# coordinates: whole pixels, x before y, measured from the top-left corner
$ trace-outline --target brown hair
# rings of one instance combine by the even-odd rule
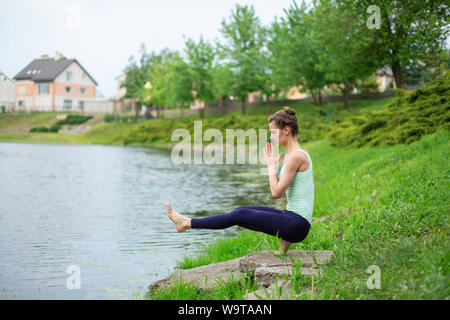
[[[270,121],[275,121],[275,122],[278,127],[278,128],[282,129],[286,126],[289,126],[291,129],[291,135],[295,138],[298,133],[298,125],[297,121],[296,112],[295,110],[287,106],[286,106],[281,110],[279,110],[273,114],[273,115],[268,118],[268,123],[272,122]]]

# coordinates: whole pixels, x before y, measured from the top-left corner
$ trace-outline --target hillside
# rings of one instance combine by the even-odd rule
[[[326,139],[305,144],[313,160],[316,192],[313,223],[309,236],[300,244],[294,244],[291,250],[333,250],[336,259],[331,266],[323,267],[323,278],[314,278],[314,287],[320,292],[313,298],[308,291],[303,291],[304,286],[312,286],[311,277],[298,278],[295,285],[298,299],[450,299],[449,272],[449,202],[450,194],[448,189],[450,173],[449,159],[450,155],[450,131],[441,129],[412,143],[376,148],[365,146],[361,148],[335,148]],[[234,238],[212,240],[197,257],[187,256],[178,264],[183,268],[191,268],[211,263],[233,259],[255,251],[279,249],[279,241],[274,237],[251,231],[244,230]],[[148,299],[242,299],[245,292],[255,288],[252,283],[243,281],[239,283],[225,282],[212,292],[205,292],[188,283],[176,283],[170,288],[148,294]],[[372,265],[379,266],[381,289],[369,289],[366,284],[370,274],[367,270]]]

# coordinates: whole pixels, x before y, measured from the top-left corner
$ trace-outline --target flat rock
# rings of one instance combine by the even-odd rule
[[[269,287],[277,278],[277,282],[283,279],[282,275],[286,275],[290,278],[294,270],[294,267],[290,265],[284,266],[256,267],[254,274],[255,283],[261,287]],[[314,275],[315,276],[322,276],[322,270],[311,268],[301,268],[300,270],[302,275],[310,277]]]
[[[278,285],[272,284],[267,288],[262,288],[253,292],[247,294],[243,299],[250,300],[261,300],[259,299],[268,300],[291,300],[295,299],[300,295],[293,291],[291,285],[286,285],[285,282],[278,283],[276,284]],[[302,293],[307,293],[310,297],[312,290],[311,286],[303,286]],[[319,294],[319,290],[315,289],[313,294],[317,295]]]
[[[203,289],[209,289],[217,286],[219,281],[228,281],[233,276],[234,279],[238,281],[241,277],[241,273],[239,270],[239,262],[242,257],[222,262],[214,263],[197,267],[190,269],[182,269],[176,268],[174,272],[167,278],[157,281],[149,286],[149,292],[158,288],[169,285],[173,282],[181,278],[185,282],[191,282]]]
[[[281,300],[292,299],[295,294],[292,290],[291,284],[286,285],[286,280],[281,280],[276,282],[278,284],[273,283],[272,282],[268,288],[261,288],[255,291],[248,294],[244,299],[249,300],[258,300],[262,299],[267,300]]]
[[[298,251],[288,251],[287,256],[285,257],[278,257],[274,255],[272,250],[265,250],[252,253],[242,257],[239,265],[240,271],[249,274],[253,274],[256,268],[261,267],[293,266],[291,257],[297,265],[301,259],[303,267],[309,267],[331,263],[333,256],[333,252],[325,250],[319,251],[304,250]]]
[[[180,279],[186,282],[190,282],[198,286],[202,289],[210,289],[216,287],[219,283],[230,280],[232,276],[238,282],[241,278],[242,272],[254,277],[256,282],[259,286],[266,287],[270,285],[274,278],[280,279],[282,274],[291,275],[294,267],[290,258],[291,256],[296,264],[300,259],[304,262],[301,271],[302,275],[307,276],[317,275],[321,276],[321,270],[315,269],[317,266],[332,262],[333,251],[313,251],[306,250],[300,251],[290,251],[286,257],[278,257],[272,254],[274,250],[265,250],[252,253],[245,256],[222,262],[214,263],[190,269],[182,269],[176,268],[174,272],[167,278],[154,282],[148,288],[150,292],[158,288],[170,285],[175,281]]]

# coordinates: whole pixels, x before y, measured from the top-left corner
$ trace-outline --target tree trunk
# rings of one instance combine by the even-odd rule
[[[318,103],[317,104],[317,99],[314,93],[314,89],[309,90],[311,91],[311,96],[314,104],[317,105]]]
[[[245,115],[246,107],[246,97],[243,97],[242,100],[242,114]]]
[[[396,86],[398,88],[406,89],[406,86],[403,79],[402,67],[399,61],[393,61],[392,64],[392,70]]]
[[[319,89],[318,94],[318,99],[319,105],[322,105],[322,99],[321,90],[319,87],[318,91]]]
[[[134,108],[135,114],[136,119],[138,116],[140,103],[138,102],[136,103],[135,104]]]
[[[344,108],[347,109],[349,108],[349,100],[350,86],[348,81],[345,81],[344,96]]]

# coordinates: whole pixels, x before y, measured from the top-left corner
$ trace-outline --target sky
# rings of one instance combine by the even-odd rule
[[[220,29],[222,20],[229,17],[236,4],[254,6],[256,14],[264,25],[269,25],[276,17],[284,16],[283,10],[292,4],[292,0],[164,0],[125,0],[70,0],[0,0],[0,70],[12,79],[30,62],[44,54],[54,57],[56,52],[62,53],[65,57],[77,59],[80,63],[98,83],[97,92],[107,98],[115,97],[117,90],[116,77],[122,73],[132,54],[137,60],[140,56],[139,49],[143,42],[148,52],[158,52],[165,48],[181,52],[184,48],[184,35],[197,41],[201,35],[207,40],[221,39]]]
[[[159,52],[165,48],[182,52],[184,48],[184,35],[197,41],[202,34],[204,39],[212,41],[221,39],[220,26],[224,18],[228,20],[236,4],[245,5],[253,5],[256,13],[263,25],[269,25],[277,17],[285,16],[283,10],[289,8],[294,0],[136,0],[0,0],[0,71],[11,79],[19,73],[28,63],[44,54],[54,57],[56,52],[62,53],[65,57],[77,59],[80,63],[97,82],[97,93],[106,98],[116,97],[117,89],[116,77],[122,73],[132,55],[138,60],[140,56],[139,49],[143,42],[148,52]],[[305,0],[309,5],[312,0]],[[449,47],[450,37],[446,42]]]

